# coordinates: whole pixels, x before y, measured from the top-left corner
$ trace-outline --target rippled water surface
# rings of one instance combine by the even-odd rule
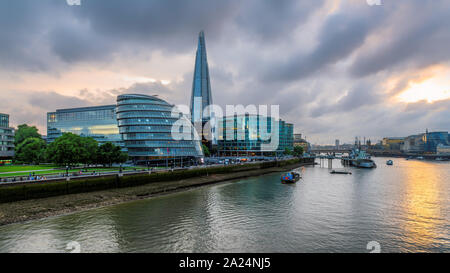
[[[280,174],[273,174],[226,184],[214,185],[180,193],[31,222],[0,227],[0,252],[66,252],[67,243],[75,241],[80,244],[82,252],[369,252],[366,248],[369,241],[377,241],[381,246],[381,252],[450,252],[450,163],[443,163],[398,159],[394,159],[394,166],[385,166],[386,158],[375,158],[378,168],[373,170],[351,169],[354,175],[330,175],[328,168],[314,167],[301,168],[303,179],[295,185],[281,185]],[[341,168],[339,161],[333,161],[334,167]]]

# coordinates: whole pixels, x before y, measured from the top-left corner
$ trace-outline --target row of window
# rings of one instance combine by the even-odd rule
[[[117,113],[130,111],[143,110],[149,110],[162,111],[166,111],[170,112],[172,108],[171,106],[153,105],[145,105],[141,104],[143,105],[122,105],[117,107]]]
[[[142,112],[136,111],[132,111],[128,112],[122,112],[118,113],[117,117],[118,119],[127,118],[141,118],[143,117],[148,118],[169,118],[173,117],[170,112],[152,111],[140,111]]]
[[[137,147],[156,147],[154,148],[161,147],[165,148],[176,147],[191,147],[195,144],[191,141],[126,141],[125,143],[126,147],[130,148]]]
[[[129,119],[122,119],[118,121],[119,126],[130,125],[141,125],[143,124],[148,125],[171,125],[177,121],[178,119],[169,118],[161,119],[143,118],[133,118]]]
[[[172,125],[161,126],[159,125],[155,125],[153,126],[127,126],[119,127],[119,132],[123,134],[123,133],[136,132],[165,132],[170,133],[171,131]]]
[[[75,121],[98,120],[106,120],[111,119],[115,120],[116,119],[115,112],[113,109],[107,109],[105,110],[87,111],[73,112],[49,113],[48,116],[48,122],[50,123],[54,123],[60,121]]]
[[[171,133],[126,133],[128,134],[123,134],[122,136],[124,140],[173,140],[174,138]],[[191,137],[191,134],[180,134],[182,133],[176,135],[177,138],[188,139]]]

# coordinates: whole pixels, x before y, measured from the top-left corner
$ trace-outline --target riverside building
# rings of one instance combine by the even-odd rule
[[[191,124],[187,117],[178,112],[178,116],[172,116],[172,111],[174,106],[165,101],[154,96],[141,95],[135,94],[121,95],[117,97],[117,116],[119,131],[122,137],[124,144],[128,151],[128,155],[137,163],[162,164],[176,163],[176,161],[189,163],[198,160],[203,157],[203,153],[199,139],[195,141],[194,134],[194,128],[190,125],[190,136],[183,136],[184,140],[176,140],[171,132],[173,124],[180,119],[185,120],[185,124]]]
[[[117,105],[112,105],[58,110],[47,114],[47,142],[50,143],[63,134],[67,132],[96,139],[100,144],[110,142],[122,147],[128,154],[130,159],[136,164],[155,165],[167,165],[185,163],[195,163],[203,157],[200,141],[193,138],[194,130],[191,125],[191,135],[184,140],[177,140],[172,137],[171,132],[172,126],[180,117],[171,117],[172,111],[174,106],[163,100],[153,96],[134,94],[117,96]],[[186,123],[191,124],[187,117],[181,116],[181,119],[185,119]]]
[[[294,128],[293,124],[287,123],[282,120],[276,120],[271,117],[247,114],[220,118],[217,120],[218,124],[218,153],[222,156],[279,156],[283,154],[286,149],[293,150],[293,134]],[[276,135],[275,139],[271,138],[272,132]],[[275,146],[269,145],[272,142]],[[278,130],[274,129],[277,125]]]
[[[8,160],[13,158],[14,156],[14,138],[15,132],[14,128],[9,127],[9,115],[7,114],[1,114],[0,112],[0,160]]]
[[[64,133],[71,133],[87,137],[92,137],[100,143],[111,142],[118,146],[123,146],[123,144],[117,124],[116,111],[116,105],[105,105],[107,106],[85,107],[81,108],[61,109],[54,112],[47,113],[47,141],[49,144]]]

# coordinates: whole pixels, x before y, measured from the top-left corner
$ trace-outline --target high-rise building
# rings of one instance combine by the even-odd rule
[[[212,118],[210,111],[205,112],[205,110],[208,106],[213,104],[209,71],[208,65],[204,32],[202,30],[199,35],[198,42],[193,80],[190,109],[191,111],[191,120],[198,131],[200,130],[200,123],[202,128]],[[213,128],[198,132],[202,137],[203,142],[209,142],[206,140],[211,140],[209,143],[215,144]]]
[[[0,159],[10,159],[15,156],[14,155],[14,136],[15,132],[14,129],[9,127],[9,115],[7,114],[0,114]]]
[[[337,139],[335,141],[335,147],[338,151],[340,148],[340,141],[341,140]]]

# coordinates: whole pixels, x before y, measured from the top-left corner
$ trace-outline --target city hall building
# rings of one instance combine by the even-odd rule
[[[192,136],[185,137],[192,140],[175,140],[171,134],[172,125],[180,118],[184,119],[190,124],[189,120],[184,116],[172,118],[171,114],[174,106],[154,96],[134,94],[117,96],[117,105],[112,105],[66,109],[62,109],[47,114],[47,142],[50,143],[63,134],[68,132],[82,136],[95,138],[100,144],[110,142],[123,148],[128,154],[131,160],[138,164],[168,164],[175,161],[192,162],[204,156],[199,139],[194,141],[192,125]]]
[[[164,164],[165,159],[178,160],[196,160],[203,157],[203,153],[200,140],[194,138],[194,129],[187,117],[178,112],[178,116],[172,116],[174,106],[159,98],[152,96],[131,94],[129,95],[120,95],[117,99],[117,114],[118,126],[122,139],[130,157],[136,162],[140,162],[151,161],[158,164]],[[172,135],[172,126],[180,119],[184,120],[184,124],[189,124],[189,135],[180,135],[181,140],[175,139]]]

